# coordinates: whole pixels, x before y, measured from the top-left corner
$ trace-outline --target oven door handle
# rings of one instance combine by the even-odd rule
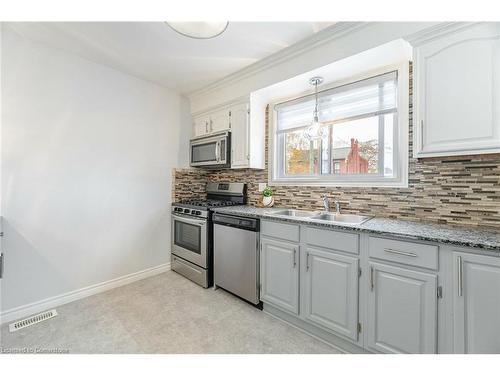
[[[172,214],[172,215],[175,221],[176,220],[184,222],[193,224],[201,227],[202,226],[206,225],[206,220],[202,219],[198,219],[190,218],[176,214]]]

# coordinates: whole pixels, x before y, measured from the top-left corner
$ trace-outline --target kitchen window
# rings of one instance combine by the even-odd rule
[[[272,184],[341,186],[407,186],[408,140],[408,65],[388,69],[320,91],[318,97],[318,117],[322,127],[318,137],[311,138],[306,134],[312,120],[315,102],[314,95],[304,96],[275,105],[270,137],[271,141],[270,154],[270,180]]]

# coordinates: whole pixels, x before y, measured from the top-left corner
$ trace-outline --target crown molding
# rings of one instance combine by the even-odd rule
[[[189,98],[192,98],[207,94],[220,88],[237,82],[279,64],[296,56],[305,53],[310,50],[351,33],[369,25],[372,22],[341,22],[324,29],[317,33],[256,62],[248,66],[219,80],[200,89],[183,94]]]
[[[248,103],[250,99],[248,95],[244,95],[239,97],[223,103],[221,104],[217,104],[192,113],[192,117],[197,117],[199,116],[208,114],[212,112],[221,110],[228,109],[233,106],[239,104]]]
[[[426,43],[440,37],[460,30],[466,28],[479,24],[479,22],[443,22],[433,26],[429,27],[409,35],[403,38],[407,41],[413,46],[418,46],[422,44]]]

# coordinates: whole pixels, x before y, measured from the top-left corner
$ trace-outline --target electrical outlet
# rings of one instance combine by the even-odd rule
[[[260,192],[264,191],[265,187],[266,189],[267,183],[259,183],[258,186],[258,191]]]

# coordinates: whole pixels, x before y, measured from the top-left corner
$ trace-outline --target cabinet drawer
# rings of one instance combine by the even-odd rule
[[[281,223],[272,221],[261,221],[261,234],[272,237],[286,240],[295,242],[299,242],[299,225]]]
[[[306,234],[307,244],[313,245],[355,254],[359,254],[359,235],[357,234],[347,233],[308,227],[306,229]]]
[[[436,270],[438,269],[438,247],[434,245],[421,244],[404,241],[387,239],[375,237],[369,237],[369,256],[372,258],[376,258],[399,263]]]

